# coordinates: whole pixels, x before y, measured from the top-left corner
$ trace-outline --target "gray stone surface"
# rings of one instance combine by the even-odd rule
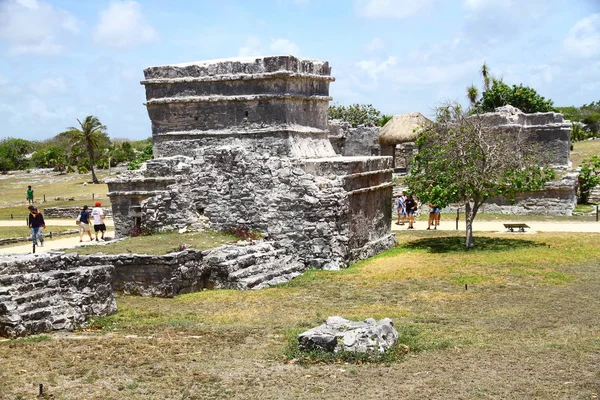
[[[376,156],[381,155],[381,150],[378,142],[378,138],[380,127],[376,126],[365,126],[363,125],[353,128],[350,123],[340,120],[329,120],[328,128],[329,130],[329,139],[336,153],[343,156]]]
[[[551,165],[557,167],[570,167],[570,136],[572,125],[570,121],[564,119],[562,114],[552,112],[527,114],[512,106],[509,105],[497,108],[495,112],[485,113],[480,116],[485,123],[495,126],[499,134],[512,135],[519,135],[525,144],[536,147],[545,158],[539,162],[544,165]]]
[[[81,211],[81,207],[74,206],[76,207],[47,207],[43,209],[43,214],[46,219],[56,219],[73,218],[74,221]],[[105,217],[112,217],[112,209],[104,207],[103,209]],[[90,201],[90,209],[93,205],[94,201]]]
[[[338,316],[334,316],[328,318],[325,324],[319,326],[302,333],[298,336],[299,348],[302,350],[308,350],[317,349],[336,353],[342,351],[365,353],[370,352],[384,352],[392,347],[396,342],[398,338],[398,334],[391,319],[387,318],[377,321],[371,318],[367,319],[362,322],[350,321]]]
[[[91,316],[100,316],[116,312],[116,305],[111,284],[113,267],[109,265],[87,265],[75,261],[77,256],[44,254],[24,256],[0,258],[0,336],[11,337],[19,337],[51,330],[70,330],[84,323]]]
[[[117,236],[126,236],[136,222],[157,230],[210,228],[220,230],[243,226],[260,232],[284,252],[285,265],[295,265],[294,270],[309,268],[337,269],[345,267],[351,262],[395,245],[391,231],[391,159],[387,157],[341,157],[336,155],[327,137],[328,85],[332,80],[328,63],[285,56],[253,59],[220,60],[145,69],[148,111],[153,125],[154,149],[159,158],[149,161],[144,169],[124,175],[119,179],[108,182]],[[264,268],[277,270],[273,263],[263,263]]]

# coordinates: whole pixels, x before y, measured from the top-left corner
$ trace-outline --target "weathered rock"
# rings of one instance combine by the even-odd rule
[[[384,352],[392,347],[396,342],[398,338],[398,334],[391,319],[386,318],[379,321],[369,318],[362,322],[350,321],[338,316],[334,316],[328,318],[325,324],[319,326],[311,329],[303,333],[298,336],[299,348],[303,350],[319,349],[329,352],[336,352],[344,351],[364,353],[371,352]]]
[[[375,156],[381,154],[380,147],[378,141],[378,137],[380,129],[378,126],[371,126],[361,125],[354,128],[347,122],[339,120],[329,120],[328,128],[329,132],[328,137],[336,153],[343,156]]]
[[[337,269],[345,267],[351,262],[393,246],[395,242],[391,230],[391,159],[387,157],[338,157],[327,138],[327,110],[329,98],[330,68],[326,62],[283,56],[247,59],[222,60],[146,68],[145,75],[147,106],[153,129],[153,140],[156,159],[148,161],[145,169],[108,182],[117,236],[126,236],[135,223],[161,231],[208,227],[217,230],[245,227],[260,232],[284,252],[286,262],[295,272],[282,275],[288,277],[305,268]],[[266,269],[274,268],[276,263],[259,263]]]

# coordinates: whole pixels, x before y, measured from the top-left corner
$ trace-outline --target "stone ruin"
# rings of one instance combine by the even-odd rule
[[[390,157],[343,157],[336,154],[327,136],[327,118],[330,82],[334,81],[329,63],[290,56],[218,60],[153,67],[144,69],[148,113],[152,123],[153,148],[155,159],[148,161],[144,169],[108,182],[117,236],[126,236],[134,226],[144,226],[158,231],[178,229],[213,229],[218,231],[242,227],[259,232],[286,256],[286,263],[299,263],[305,268],[338,269],[395,245],[395,239],[391,231],[392,173]]]

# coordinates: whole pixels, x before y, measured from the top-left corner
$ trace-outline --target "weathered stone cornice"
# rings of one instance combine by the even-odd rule
[[[139,83],[143,85],[162,84],[178,84],[214,82],[256,80],[265,80],[281,78],[298,79],[322,80],[331,82],[335,81],[335,78],[331,76],[312,74],[298,73],[286,71],[279,71],[275,72],[258,74],[243,74],[221,75],[217,75],[194,77],[159,78],[143,80]]]
[[[328,102],[332,100],[332,97],[315,95],[305,96],[294,94],[259,94],[257,95],[244,95],[226,96],[222,95],[200,96],[167,97],[148,100],[144,105],[148,106],[152,105],[182,103],[206,103],[229,102],[237,101],[238,102],[257,101],[272,100],[298,100],[302,101],[306,100],[315,101]]]

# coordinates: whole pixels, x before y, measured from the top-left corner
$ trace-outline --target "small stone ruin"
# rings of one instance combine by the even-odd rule
[[[382,353],[388,350],[395,344],[398,339],[398,331],[394,328],[393,321],[389,318],[385,318],[379,321],[369,318],[361,322],[351,321],[338,316],[328,317],[325,323],[302,333],[298,337],[299,349],[304,351],[317,350],[334,353],[343,352],[372,353]]]
[[[137,225],[160,231],[185,228],[224,230],[242,227],[259,232],[280,250],[287,263],[299,263],[306,268],[335,269],[344,268],[351,262],[371,256],[394,245],[395,239],[391,232],[392,171],[390,157],[343,157],[336,154],[327,136],[327,117],[330,83],[334,80],[328,63],[289,56],[219,60],[153,67],[144,69],[148,113],[152,123],[154,160],[148,161],[144,170],[130,173],[108,183],[117,236],[125,236]]]

